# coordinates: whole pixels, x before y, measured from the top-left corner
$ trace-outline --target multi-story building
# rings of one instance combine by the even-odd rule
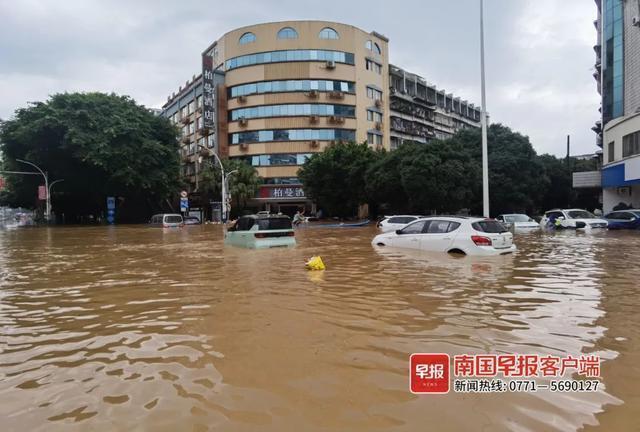
[[[203,109],[203,96],[202,75],[194,75],[191,80],[186,81],[185,86],[180,86],[177,92],[168,97],[167,101],[160,112],[162,116],[169,118],[172,123],[178,126],[181,132],[181,147],[180,152],[182,160],[182,174],[189,186],[189,192],[198,193],[198,186],[199,172],[202,158],[211,158],[211,152],[219,152],[216,143],[216,128],[208,128],[204,126]],[[220,72],[215,72],[214,79],[217,88],[223,91],[224,75]]]
[[[207,48],[202,56],[212,58],[214,68],[221,81],[216,87],[216,130],[199,132],[198,115],[190,112],[199,108],[198,98],[202,91],[202,82],[195,78],[164,106],[164,114],[185,125],[185,142],[187,157],[198,151],[198,143],[207,141],[214,131],[213,148],[223,157],[244,160],[255,167],[264,181],[256,201],[268,210],[291,212],[299,205],[309,205],[296,174],[306,158],[334,143],[342,141],[367,142],[375,148],[389,148],[388,93],[388,39],[375,32],[369,33],[349,25],[318,21],[288,21],[254,25],[230,31]],[[195,181],[196,162],[190,158],[185,173]]]
[[[595,23],[598,33],[598,42],[594,48],[596,52],[596,71],[594,75],[598,83],[598,88],[602,96],[602,120],[593,128],[598,134],[598,143],[603,149],[602,185],[603,189],[603,208],[605,212],[610,210],[620,202],[640,209],[640,2],[625,0],[595,0],[598,7],[598,18]]]
[[[189,190],[197,197],[200,161],[214,151],[223,158],[241,159],[255,167],[264,182],[254,202],[260,208],[291,213],[299,206],[314,206],[306,197],[297,176],[299,168],[309,156],[341,141],[366,142],[373,148],[393,149],[405,141],[427,142],[433,138],[443,139],[466,127],[479,127],[480,108],[431,85],[421,78],[388,63],[388,39],[377,32],[366,32],[350,25],[319,21],[288,21],[254,25],[229,31],[203,51],[203,61],[213,72],[213,92],[207,94],[214,99],[213,119],[205,125],[202,120],[210,113],[203,90],[208,84],[201,75],[195,76],[169,98],[161,113],[182,128],[183,175],[190,185]]]
[[[460,130],[465,128],[480,127],[480,119],[481,109],[473,104],[461,99],[429,83],[423,78],[391,64],[389,71],[390,83],[390,117],[391,137],[390,146],[393,150],[406,141],[420,142],[425,143],[432,139],[445,139],[450,137]]]

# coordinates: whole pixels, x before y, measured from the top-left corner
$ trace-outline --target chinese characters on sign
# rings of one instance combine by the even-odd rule
[[[202,106],[203,127],[207,129],[214,129],[215,95],[214,77],[213,64],[213,58],[203,53],[202,60],[202,83],[203,87]]]
[[[305,199],[305,194],[303,188],[299,186],[292,186],[290,187],[262,187],[259,192],[259,198],[296,198]]]
[[[46,188],[44,185],[40,185],[38,188],[38,199],[41,200],[46,200],[47,198],[47,193]]]
[[[454,355],[452,371],[454,392],[535,392],[543,388],[553,392],[582,391],[597,392],[600,374],[600,357],[595,355],[566,356],[506,354],[496,355],[486,354],[468,355]],[[448,354],[412,354],[410,360],[410,388],[412,393],[448,393],[450,386],[450,363]],[[585,379],[575,380],[571,379],[573,373]],[[541,381],[540,378],[551,378],[551,381]]]

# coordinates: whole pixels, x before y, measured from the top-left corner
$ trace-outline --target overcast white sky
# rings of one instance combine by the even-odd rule
[[[100,91],[127,94],[148,107],[160,107],[171,92],[200,70],[200,52],[223,33],[234,28],[261,22],[300,19],[331,20],[355,25],[367,31],[375,30],[390,37],[390,62],[419,74],[437,86],[476,103],[480,102],[479,75],[478,0],[335,1],[277,0],[204,1],[192,0],[168,1],[160,0],[0,0],[0,118],[10,118],[14,110],[30,101],[44,100],[51,94],[67,91]],[[485,21],[487,76],[487,105],[492,121],[503,123],[528,136],[539,153],[564,154],[566,135],[572,135],[572,154],[595,152],[595,135],[590,129],[598,118],[599,97],[593,80],[596,6],[593,0],[485,0]]]

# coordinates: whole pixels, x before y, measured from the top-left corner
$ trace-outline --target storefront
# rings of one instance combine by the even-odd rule
[[[300,209],[304,208],[307,215],[316,214],[316,205],[309,199],[305,195],[302,185],[262,185],[259,190],[258,195],[255,201],[260,210],[268,211],[272,213],[283,213],[292,216]]]

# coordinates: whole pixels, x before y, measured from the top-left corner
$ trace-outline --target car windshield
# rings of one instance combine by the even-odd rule
[[[517,214],[513,215],[505,215],[504,218],[505,222],[513,223],[514,222],[527,222],[531,221],[531,217],[530,219],[527,215],[521,214]]]
[[[472,227],[477,231],[488,233],[502,233],[508,231],[505,226],[501,223],[497,221],[493,220],[482,220],[484,221],[479,221],[472,224]]]
[[[181,216],[166,216],[164,220],[165,223],[182,223],[182,221],[183,221]]]
[[[283,217],[279,218],[271,218],[257,219],[258,228],[260,231],[267,230],[283,230],[292,229],[292,224],[291,219]]]
[[[587,211],[583,210],[572,210],[567,212],[570,218],[575,219],[594,219],[595,215]]]

